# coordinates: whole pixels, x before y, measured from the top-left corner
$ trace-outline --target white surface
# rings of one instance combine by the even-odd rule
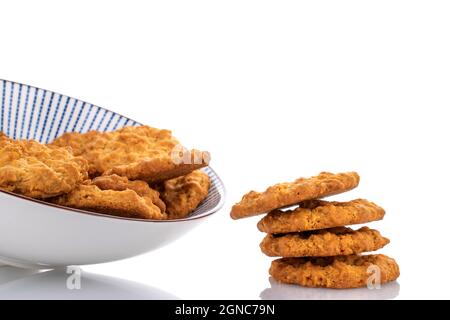
[[[160,289],[181,298],[258,298],[270,285],[267,272],[270,261],[259,252],[258,244],[263,235],[256,230],[257,218],[233,222],[228,216],[228,207],[250,189],[262,189],[272,183],[315,174],[321,171],[357,170],[362,176],[360,188],[335,199],[369,198],[387,209],[386,220],[371,225],[391,239],[391,244],[381,251],[397,258],[402,272],[398,298],[448,298],[449,279],[446,275],[449,213],[447,206],[449,173],[448,126],[450,55],[450,4],[445,1],[319,1],[300,3],[296,1],[180,1],[150,2],[77,1],[70,4],[54,1],[27,2],[15,1],[1,6],[0,21],[2,36],[0,51],[1,77],[47,88],[95,103],[154,126],[169,128],[186,144],[211,150],[213,165],[226,184],[229,202],[222,212],[173,245],[140,257],[116,263],[84,267],[85,271],[131,280]],[[290,287],[276,295],[283,297],[294,288]]]

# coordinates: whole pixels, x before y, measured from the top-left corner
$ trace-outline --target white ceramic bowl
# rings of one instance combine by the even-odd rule
[[[210,176],[212,183],[207,199],[186,219],[162,221],[123,218],[58,206],[0,190],[0,263],[21,267],[46,269],[60,266],[96,264],[129,258],[161,247],[180,237],[223,207],[225,193],[223,184],[211,167],[202,169]],[[140,123],[100,107],[53,92],[10,81],[0,80],[0,130],[15,139],[33,139],[45,143],[66,132],[85,132],[90,130],[109,131],[130,125],[139,125]]]

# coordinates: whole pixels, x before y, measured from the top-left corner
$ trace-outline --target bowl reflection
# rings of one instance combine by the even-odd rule
[[[172,300],[178,298],[171,294],[160,289],[127,280],[106,276],[85,272],[81,269],[76,267],[68,269],[64,268],[46,271],[29,270],[16,268],[7,266],[0,266],[0,299],[48,300],[52,299],[61,300],[83,300],[87,299],[124,300],[161,300],[165,299]]]

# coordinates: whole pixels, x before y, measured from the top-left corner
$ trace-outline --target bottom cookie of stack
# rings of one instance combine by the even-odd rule
[[[393,258],[380,254],[372,255],[354,255],[329,257],[291,258],[282,258],[273,261],[269,272],[272,277],[278,281],[283,283],[300,285],[306,287],[313,287],[341,289],[364,287],[370,284],[381,284],[393,281],[399,277],[400,273],[399,267]]]

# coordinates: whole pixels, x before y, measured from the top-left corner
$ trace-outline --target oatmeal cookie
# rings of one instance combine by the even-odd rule
[[[51,148],[32,140],[12,140],[3,135],[0,138],[0,189],[16,193],[30,197],[43,199],[60,195],[71,191],[87,177],[88,164],[83,158],[74,156],[68,148]]]
[[[379,279],[381,284],[394,281],[399,277],[400,273],[399,267],[393,258],[383,255],[378,254],[374,255],[357,255],[341,256],[321,258],[282,258],[273,261],[269,272],[272,277],[278,281],[283,283],[292,284],[308,287],[316,287],[340,289],[363,287],[367,285],[370,277],[375,275],[374,272],[379,271]]]
[[[312,200],[301,202],[298,208],[286,211],[274,210],[260,220],[257,226],[260,231],[268,233],[288,233],[322,229],[341,226],[366,223],[383,219],[385,213],[384,209],[375,204],[364,199],[357,199],[349,202],[330,202],[319,200]]]
[[[1,132],[0,133],[0,141],[9,141],[11,140],[5,133]]]
[[[130,126],[111,132],[104,132],[92,131],[85,133],[65,133],[50,144],[52,146],[71,146],[75,155],[84,157],[89,162],[89,175],[92,177],[115,174],[126,177],[131,180],[142,180],[153,183],[166,180],[187,174],[197,169],[207,166],[209,162],[209,153],[196,150],[188,150],[181,146],[177,139],[173,137],[171,131],[158,129],[147,126]]]
[[[359,176],[356,172],[342,173],[336,174],[324,172],[317,176],[309,178],[302,178],[290,183],[281,183],[270,187],[263,193],[252,191],[245,195],[240,202],[234,205],[231,211],[231,218],[237,219],[265,213],[277,209],[293,205],[306,200],[315,199],[333,195],[353,189],[359,184]]]
[[[54,198],[48,200],[51,202],[60,205],[89,211],[130,218],[149,219],[155,219],[159,220],[167,218],[166,214],[162,212],[160,208],[154,204],[151,197],[147,196],[140,196],[135,190],[127,189],[121,191],[111,190],[103,190],[90,182],[86,182],[80,185],[74,190],[67,194]]]
[[[197,170],[187,175],[166,181],[159,186],[159,191],[160,189],[162,199],[166,205],[166,209],[168,216],[172,219],[183,218],[195,210],[202,201],[207,197],[210,186],[210,179],[208,175],[200,170]]]
[[[126,177],[122,177],[117,175],[110,175],[108,176],[100,176],[93,179],[91,182],[102,190],[108,190],[123,191],[129,189],[135,191],[139,196],[144,197],[149,197],[154,204],[160,208],[161,212],[166,212],[166,206],[164,202],[160,199],[160,195],[158,191],[152,188],[144,181],[137,180],[133,181],[128,180]]]
[[[260,245],[262,252],[271,257],[321,257],[343,255],[349,255],[378,250],[389,243],[389,239],[382,237],[380,233],[376,230],[363,227],[355,231],[350,228],[342,227],[296,233],[275,235],[270,234],[265,237]]]

